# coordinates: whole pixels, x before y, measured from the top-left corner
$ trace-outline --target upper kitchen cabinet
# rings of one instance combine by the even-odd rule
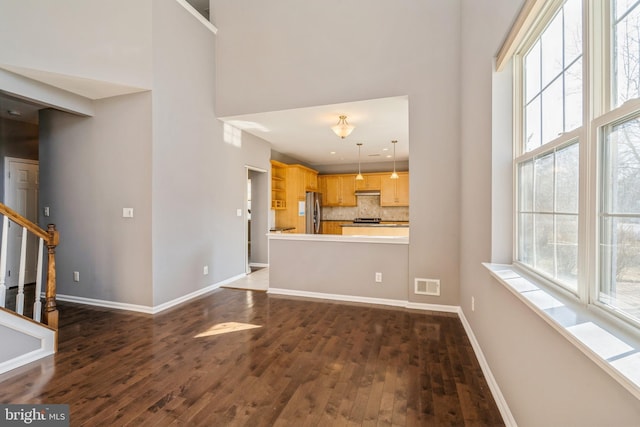
[[[308,191],[317,191],[318,187],[318,172],[314,170],[298,164],[287,165],[287,186],[293,193],[290,195],[296,200],[305,200],[305,193]]]
[[[284,164],[276,161],[272,161],[272,208],[276,210],[275,221],[276,227],[283,228],[292,228],[291,232],[296,233],[305,233],[305,227],[304,216],[300,216],[298,210],[299,202],[304,201],[307,191],[316,191],[318,187],[317,176],[317,171],[298,164],[292,165]]]
[[[287,165],[271,159],[271,205],[272,209],[286,209],[286,169]]]
[[[389,174],[381,176],[380,199],[380,206],[409,206],[409,172],[398,172],[398,179],[391,179]]]
[[[357,206],[355,191],[356,182],[354,174],[341,174],[337,175],[322,175],[318,176],[318,181],[322,195],[323,206],[348,206],[352,207]]]
[[[374,190],[381,191],[381,174],[363,174],[363,180],[355,181],[355,190]]]

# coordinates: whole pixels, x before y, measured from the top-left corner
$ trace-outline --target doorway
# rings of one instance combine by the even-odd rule
[[[268,253],[267,233],[268,231],[268,176],[267,171],[262,169],[246,166],[246,191],[245,198],[246,202],[245,211],[245,270],[247,274],[251,273],[253,269],[257,269],[267,267]]]
[[[5,157],[5,168],[6,174],[4,188],[4,202],[7,206],[34,223],[38,224],[39,161]],[[18,285],[21,245],[23,229],[10,221],[7,243],[7,270],[6,283],[7,287],[13,287]],[[38,238],[32,233],[27,233],[27,243],[25,265],[25,283],[34,283],[36,279],[36,265],[38,246]]]

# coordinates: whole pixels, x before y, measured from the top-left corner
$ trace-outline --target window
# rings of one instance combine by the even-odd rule
[[[582,126],[582,73],[582,13],[581,0],[567,0],[556,12],[522,57],[522,101],[523,135],[516,150],[520,155],[516,158],[518,202],[517,209],[517,241],[516,260],[526,267],[572,291],[577,292],[578,251],[579,137]],[[568,142],[566,134],[575,130]]]
[[[640,97],[640,32],[640,8],[636,0],[617,0],[612,2],[612,25],[613,47],[612,76],[613,107],[618,107],[628,100]]]
[[[524,105],[525,127],[524,151],[529,152],[557,138],[561,134],[582,126],[582,39],[581,0],[570,0],[559,10],[537,40],[524,56]]]
[[[601,183],[601,196],[599,246],[600,271],[598,301],[614,310],[635,320],[640,322],[640,118],[636,117],[619,123],[606,126],[603,130],[601,161],[602,178]]]
[[[519,200],[518,207],[518,246],[519,261],[528,267],[572,290],[577,292],[578,202],[578,142],[573,142],[568,145],[552,150],[532,159],[518,163]]]
[[[597,2],[586,0],[550,0],[545,2],[531,30],[519,45],[515,55],[515,112],[516,128],[514,167],[516,196],[514,262],[538,276],[571,293],[585,304],[596,306],[640,327],[640,0],[612,0]]]

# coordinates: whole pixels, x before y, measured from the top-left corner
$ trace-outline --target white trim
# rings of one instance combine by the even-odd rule
[[[443,312],[452,313],[459,313],[460,308],[459,306],[445,305],[434,304],[418,303],[407,301],[405,307],[405,308],[418,310],[429,311]]]
[[[267,235],[270,240],[287,240],[310,241],[332,242],[349,243],[371,243],[394,244],[403,244],[405,245],[409,243],[409,237],[405,236],[350,236],[340,235],[318,234],[304,234],[282,233],[268,233]]]
[[[269,265],[268,263],[254,263],[256,262],[248,264],[251,267],[261,267],[265,268],[270,266]]]
[[[401,300],[388,299],[365,297],[349,295],[323,293],[317,292],[295,290],[289,289],[269,287],[267,293],[271,294],[303,297],[339,301],[383,305],[398,307],[406,307],[407,301]]]
[[[41,348],[1,363],[0,364],[0,374],[2,374],[9,371],[51,355],[55,353],[53,350],[46,350]]]
[[[182,6],[190,13],[195,17],[209,30],[215,35],[218,31],[217,27],[214,26],[211,22],[207,20],[192,6],[185,0],[176,0],[176,2]]]
[[[153,307],[126,303],[82,297],[62,294],[56,294],[56,300],[61,301],[76,303],[93,306],[138,312],[149,314],[153,314]]]
[[[215,290],[247,275],[244,273],[224,280],[172,300],[153,307],[149,306],[125,303],[89,298],[60,294],[56,295],[57,300],[77,303],[114,309],[138,312],[148,314],[156,314]]]
[[[461,306],[458,313],[458,314],[464,328],[471,343],[473,349],[497,406],[507,427],[516,427],[517,425],[516,421],[512,414],[504,397],[483,353],[479,343],[476,338],[470,325],[465,316]]]
[[[46,326],[4,311],[0,309],[0,325],[36,339],[40,341],[40,348],[34,350],[1,363],[0,364],[0,374],[55,353],[56,331]]]
[[[430,304],[416,303],[405,300],[388,299],[357,296],[352,295],[334,294],[278,288],[270,287],[267,292],[271,294],[304,297],[319,299],[370,304],[390,306],[419,310],[455,313],[459,313],[459,306]]]

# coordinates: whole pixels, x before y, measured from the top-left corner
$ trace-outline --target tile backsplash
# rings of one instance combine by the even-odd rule
[[[380,207],[380,196],[357,196],[357,207],[324,207],[322,213],[322,220],[347,220],[351,221],[355,218],[366,218],[373,217],[380,218],[384,221],[409,221],[409,207]]]

